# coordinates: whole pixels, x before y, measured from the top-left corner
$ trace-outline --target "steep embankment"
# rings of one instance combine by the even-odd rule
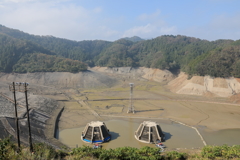
[[[213,78],[209,76],[194,76],[190,79],[188,79],[188,75],[184,73],[180,73],[178,77],[168,83],[168,85],[171,91],[180,94],[204,95],[213,96],[225,97],[229,97],[239,93],[240,91],[240,86],[239,79],[235,78]]]
[[[106,87],[110,87],[118,83],[118,80],[113,77],[108,76],[94,71],[88,71],[84,72],[75,73],[63,72],[45,72],[29,73],[25,74],[11,73],[13,74],[0,73],[0,81],[3,82],[14,82],[12,81],[19,82],[28,82],[32,84],[39,85],[53,86],[57,86],[59,88],[65,87],[72,88],[89,88]]]
[[[174,79],[174,75],[170,72],[166,70],[153,69],[149,68],[139,67],[141,68],[123,67],[115,68],[99,67],[95,67],[88,70],[88,71],[76,73],[62,72],[41,72],[21,74],[17,73],[9,73],[11,74],[4,73],[0,73],[0,82],[6,86],[6,82],[10,84],[12,82],[28,82],[34,85],[54,86],[58,88],[88,88],[111,87],[116,85],[122,82],[134,80],[138,80],[142,81],[151,80],[159,82],[168,82],[173,79]]]
[[[234,78],[213,78],[209,76],[194,76],[190,79],[188,79],[188,75],[182,72],[176,77],[170,72],[166,70],[162,70],[142,67],[137,68],[127,67],[115,67],[111,68],[103,67],[94,67],[85,72],[74,73],[62,72],[44,72],[21,74],[16,73],[8,74],[4,73],[0,73],[0,82],[11,82],[16,81],[28,82],[32,84],[51,86],[54,86],[60,88],[64,87],[71,88],[87,88],[112,87],[120,83],[135,80],[140,81],[144,81],[148,80],[163,83],[168,83],[167,85],[172,92],[180,94],[187,94],[205,96],[227,97],[231,97],[233,101],[237,101],[238,97],[238,93],[240,93],[240,79]]]
[[[120,79],[124,81],[128,79],[143,80],[149,80],[158,82],[162,83],[163,82],[168,82],[174,79],[175,76],[169,71],[167,70],[154,69],[150,68],[140,67],[136,68],[130,67],[115,67],[111,68],[105,67],[93,67],[92,70],[100,72],[117,76],[121,77],[122,78]]]

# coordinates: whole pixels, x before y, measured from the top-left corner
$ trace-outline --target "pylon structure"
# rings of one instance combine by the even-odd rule
[[[130,101],[129,107],[127,113],[133,113],[134,115],[135,112],[133,102],[133,89],[134,83],[129,83],[130,87],[130,97],[129,101]]]

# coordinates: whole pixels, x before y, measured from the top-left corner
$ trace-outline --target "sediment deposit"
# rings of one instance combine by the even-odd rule
[[[0,85],[1,93],[13,100],[12,92],[8,91],[8,87],[13,81],[30,82],[28,96],[32,119],[36,121],[35,127],[41,123],[44,127],[42,129],[47,136],[42,138],[48,140],[53,137],[56,124],[59,130],[84,126],[88,121],[103,120],[109,120],[119,118],[132,118],[148,120],[153,118],[162,119],[170,119],[181,122],[190,126],[205,128],[209,130],[218,130],[235,128],[239,128],[240,124],[240,110],[238,105],[240,88],[239,80],[235,78],[227,78],[229,79],[194,76],[190,78],[186,74],[182,73],[175,75],[168,71],[163,71],[158,69],[125,67],[119,68],[93,67],[86,72],[76,73],[67,73],[63,72],[49,73],[31,73],[23,74],[11,73],[13,74],[0,73]],[[6,107],[13,107],[13,103],[1,97],[0,104],[1,116],[14,117],[13,109],[6,109]],[[129,106],[129,83],[134,83],[134,105],[137,113],[133,115],[126,114]],[[25,106],[24,93],[17,93],[17,100],[20,105]],[[13,125],[10,119],[9,123]],[[23,108],[23,113],[26,112]]]

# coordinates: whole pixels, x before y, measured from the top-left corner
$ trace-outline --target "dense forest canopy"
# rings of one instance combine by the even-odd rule
[[[65,58],[61,58],[56,56],[43,54],[44,53],[35,53],[31,54],[27,54],[22,57],[21,58],[13,67],[13,72],[23,73],[30,72],[70,72],[74,73],[87,70],[87,65],[79,61]]]
[[[86,41],[75,41],[49,36],[38,36],[32,35],[0,25],[0,72],[33,72],[42,71],[46,72],[51,71],[62,71],[77,72],[87,70],[87,65],[91,67],[96,66],[119,67],[147,67],[165,69],[172,71],[180,70],[192,75],[209,75],[215,77],[228,77],[232,76],[236,77],[240,77],[240,40],[235,41],[231,40],[223,40],[209,41],[196,38],[179,35],[175,36],[171,35],[163,35],[150,40],[144,40],[136,36],[130,38],[126,37],[112,42],[100,40]]]

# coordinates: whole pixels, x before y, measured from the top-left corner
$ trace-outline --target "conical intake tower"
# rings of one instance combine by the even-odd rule
[[[165,141],[165,136],[162,131],[160,126],[156,122],[148,121],[143,121],[145,122],[141,123],[137,130],[136,132],[135,130],[135,138],[141,142],[148,143],[154,143],[158,140]]]
[[[93,121],[89,123],[88,123],[85,128],[83,132],[82,133],[81,139],[85,142],[92,143],[102,143],[108,141],[112,140],[111,139],[111,136],[108,129],[107,128],[104,122],[98,121]]]

